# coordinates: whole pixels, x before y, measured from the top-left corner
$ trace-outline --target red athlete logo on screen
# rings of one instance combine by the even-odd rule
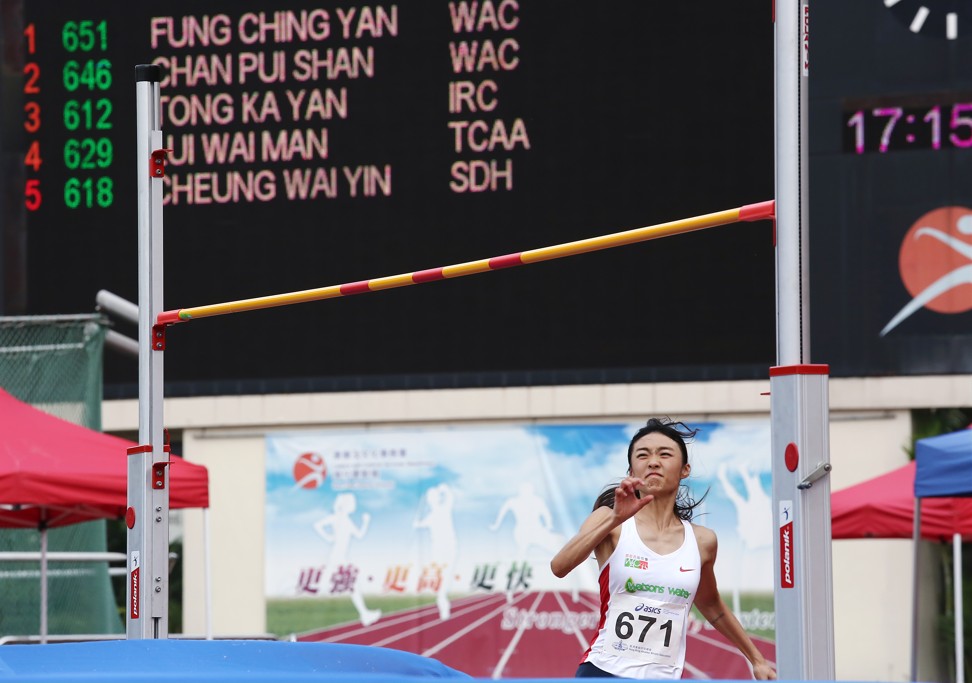
[[[307,452],[300,455],[295,462],[293,472],[296,487],[300,488],[311,489],[322,485],[327,475],[327,470],[325,461],[322,455],[311,452]]]
[[[940,313],[954,314],[972,310],[972,210],[957,205],[934,210],[924,215],[915,222],[903,240],[899,256],[899,269],[903,283],[913,298],[896,314],[879,334],[884,336],[916,311],[923,307]]]

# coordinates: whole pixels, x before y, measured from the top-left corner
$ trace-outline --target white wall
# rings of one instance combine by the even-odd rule
[[[183,447],[188,459],[208,467],[210,480],[210,507],[208,511],[187,510],[183,513],[184,535],[183,632],[196,635],[207,635],[205,540],[209,540],[209,587],[212,611],[209,629],[216,635],[255,636],[266,632],[264,594],[264,511],[265,503],[264,446],[262,438],[250,437],[209,439],[198,431],[190,430],[183,434]]]
[[[175,399],[165,402],[166,426],[183,430],[183,456],[209,467],[211,492],[210,524],[213,630],[218,635],[255,635],[266,631],[264,597],[264,435],[267,431],[346,426],[427,424],[444,422],[613,421],[668,415],[682,420],[769,417],[769,380],[764,381],[651,384],[277,395]],[[905,681],[909,675],[912,558],[910,541],[836,540],[833,548],[836,678],[847,680]],[[910,408],[972,406],[972,378],[965,376],[940,377],[830,380],[832,490],[837,490],[898,467],[908,461],[903,447],[910,442]],[[205,633],[203,518],[201,511],[185,511],[184,631],[197,634]],[[137,401],[106,402],[103,417],[106,432],[137,429]]]
[[[832,546],[835,653],[837,677],[843,680],[905,681],[910,673],[910,629],[912,562],[910,541],[870,539],[834,541]],[[908,459],[903,447],[910,442],[910,416],[905,410],[870,416],[836,412],[831,415],[831,434],[832,490],[840,490],[907,463]]]

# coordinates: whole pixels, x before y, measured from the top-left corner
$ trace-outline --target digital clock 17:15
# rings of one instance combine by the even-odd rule
[[[959,103],[933,104],[919,107],[889,106],[849,109],[844,111],[843,151],[859,154],[870,152],[884,153],[897,150],[916,149],[972,148],[972,101]]]

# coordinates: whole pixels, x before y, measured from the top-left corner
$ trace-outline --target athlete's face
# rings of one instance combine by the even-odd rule
[[[683,457],[678,443],[660,432],[651,432],[636,441],[632,450],[631,465],[631,474],[642,479],[646,484],[648,492],[677,490],[681,481],[690,474],[690,465],[683,462]]]

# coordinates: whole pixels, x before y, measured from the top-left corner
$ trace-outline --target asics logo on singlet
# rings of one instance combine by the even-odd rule
[[[642,612],[656,614],[661,614],[661,608],[643,604],[643,603],[635,607],[635,612]]]

